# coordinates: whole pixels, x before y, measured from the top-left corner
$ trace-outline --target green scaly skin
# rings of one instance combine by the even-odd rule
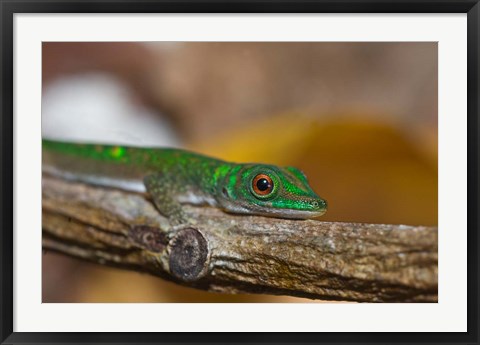
[[[327,208],[326,201],[319,197],[309,186],[306,176],[299,170],[293,167],[281,167],[264,164],[239,164],[227,162],[179,149],[163,148],[149,148],[71,143],[47,140],[43,140],[42,159],[42,168],[44,172],[60,176],[67,179],[139,192],[147,192],[152,198],[159,211],[174,225],[188,224],[188,218],[182,210],[182,203],[201,204],[209,204],[220,208],[227,212],[245,214],[269,216],[282,218],[303,219],[317,217],[325,213]],[[254,191],[253,180],[259,173],[270,177],[273,185],[268,195],[259,195]]]

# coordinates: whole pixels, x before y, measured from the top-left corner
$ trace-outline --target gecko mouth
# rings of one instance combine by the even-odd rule
[[[270,216],[283,218],[294,219],[307,219],[319,217],[325,214],[327,210],[327,202],[320,198],[314,198],[303,202],[301,208],[277,208],[273,207],[263,210]]]
[[[269,206],[270,207],[264,207],[247,203],[234,203],[224,204],[223,207],[225,211],[232,213],[240,214],[257,215],[275,218],[294,219],[309,219],[319,217],[326,213],[327,209],[327,205],[326,202],[320,199],[320,202],[316,201],[313,202],[310,209],[277,208]]]
[[[292,219],[309,219],[319,217],[325,214],[327,210],[326,203],[314,209],[309,210],[282,208],[261,208],[249,207],[246,213],[264,216],[277,218]]]
[[[325,214],[327,210],[326,209],[320,210],[307,210],[285,209],[270,209],[267,211],[261,211],[257,214],[272,217],[292,219],[307,219],[319,217]]]

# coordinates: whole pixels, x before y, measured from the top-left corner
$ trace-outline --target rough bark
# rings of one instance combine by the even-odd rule
[[[160,215],[146,195],[132,193],[71,182],[43,176],[43,247],[89,261],[149,273],[180,284],[210,291],[233,293],[242,292],[291,295],[315,299],[372,302],[437,302],[437,227],[395,225],[367,224],[289,220],[250,216],[231,215],[210,207],[185,207],[193,223],[187,228],[171,229],[166,219]]]

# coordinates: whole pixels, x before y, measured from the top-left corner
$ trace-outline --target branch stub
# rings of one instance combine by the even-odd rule
[[[169,265],[171,274],[184,281],[195,281],[205,274],[204,270],[208,257],[208,246],[207,241],[203,235],[196,229],[192,228],[185,228],[187,229],[180,230],[170,242],[170,248]]]

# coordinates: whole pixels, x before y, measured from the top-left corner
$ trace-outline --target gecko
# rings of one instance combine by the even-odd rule
[[[148,194],[159,212],[167,218],[172,225],[188,224],[188,218],[182,207],[183,204],[206,205],[217,207],[228,213],[266,216],[291,219],[308,219],[323,215],[327,209],[327,202],[313,191],[304,173],[295,167],[281,167],[269,164],[245,163],[233,163],[176,148],[151,148],[83,143],[64,142],[44,139],[42,143],[42,168],[43,172],[69,180],[95,185]]]

